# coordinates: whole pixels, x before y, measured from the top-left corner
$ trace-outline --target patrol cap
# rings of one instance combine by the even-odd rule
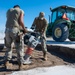
[[[41,18],[45,16],[45,13],[44,12],[40,12],[39,15],[40,19]]]

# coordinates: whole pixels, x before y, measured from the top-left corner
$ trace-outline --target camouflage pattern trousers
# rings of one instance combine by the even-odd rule
[[[5,60],[11,60],[12,56],[12,47],[13,49],[12,45],[13,41],[16,49],[17,55],[17,59],[21,60],[22,58],[23,60],[24,54],[24,42],[23,35],[19,37],[18,36],[18,32],[19,32],[18,28],[14,28],[12,29],[6,28],[5,33],[5,41],[6,51],[5,56]]]
[[[46,36],[45,35],[41,35],[40,38],[41,45],[43,53],[47,54],[46,53],[47,51],[46,40]]]

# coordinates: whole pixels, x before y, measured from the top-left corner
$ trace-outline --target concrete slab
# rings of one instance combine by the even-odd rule
[[[47,42],[46,42],[48,50],[49,51],[57,52],[65,55],[69,58],[73,59],[74,61],[75,59],[75,41],[71,41],[67,39],[65,42],[57,42],[55,41],[51,38],[47,38]]]
[[[46,43],[47,45],[60,46],[64,47],[73,48],[75,49],[75,41],[71,41],[67,39],[65,42],[57,42],[52,39],[52,38],[47,38],[47,42]]]

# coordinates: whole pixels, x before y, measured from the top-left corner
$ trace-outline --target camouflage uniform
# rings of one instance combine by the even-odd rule
[[[41,11],[38,18],[37,16],[34,20],[33,25],[32,23],[32,28],[35,27],[35,32],[39,32],[40,34],[41,45],[43,53],[44,59],[46,56],[47,49],[46,44],[46,35],[45,34],[47,27],[48,24],[46,19],[44,17],[44,13],[42,12]],[[43,17],[43,18],[42,19],[42,17]]]
[[[12,56],[12,47],[11,46],[13,42],[14,42],[17,54],[17,56],[19,60],[23,60],[24,52],[24,46],[23,39],[23,35],[19,37],[20,31],[19,18],[20,14],[23,13],[24,15],[24,11],[19,8],[12,8],[8,10],[7,13],[7,19],[6,23],[5,36],[5,45],[7,49],[5,55],[5,60],[11,60]]]

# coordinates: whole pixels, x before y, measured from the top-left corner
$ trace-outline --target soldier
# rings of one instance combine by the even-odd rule
[[[35,26],[35,32],[39,32],[40,34],[41,45],[43,53],[44,60],[47,60],[47,51],[46,42],[46,38],[45,34],[48,24],[46,19],[44,18],[45,14],[44,12],[40,12],[39,15],[40,16],[35,18],[31,28],[33,29]],[[25,60],[28,60],[26,59],[30,60],[29,59],[28,56],[29,58],[33,50],[33,48],[28,48],[25,55]],[[27,64],[26,62],[25,64]]]
[[[5,34],[5,44],[6,48],[5,59],[5,66],[8,66],[8,63],[9,65],[12,57],[12,47],[11,46],[13,42],[14,42],[17,54],[17,58],[20,63],[24,62],[24,57],[23,59],[24,55],[24,48],[23,37],[23,33],[24,35],[27,31],[24,26],[23,18],[24,16],[24,12],[22,9],[21,10],[19,5],[15,5],[14,7],[8,10],[6,16],[7,14],[6,18],[7,17],[6,25]],[[22,31],[21,29],[22,27]]]

